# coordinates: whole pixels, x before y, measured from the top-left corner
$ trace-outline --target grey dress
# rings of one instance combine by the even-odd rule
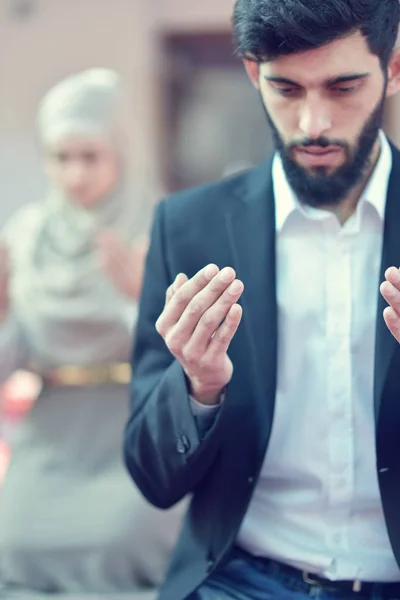
[[[149,600],[155,597],[180,525],[185,502],[167,512],[157,511],[143,499],[126,472],[122,459],[122,437],[128,414],[128,394],[125,385],[109,384],[92,387],[44,387],[33,408],[15,434],[11,462],[0,496],[0,598],[43,598],[44,594],[55,594],[59,598],[86,598]],[[118,297],[111,285],[97,273],[96,281],[86,276],[79,282],[69,305],[66,299],[60,311],[39,289],[35,293],[43,298],[30,308],[23,293],[25,267],[31,259],[29,243],[22,249],[17,243],[23,229],[27,239],[33,238],[40,219],[35,221],[30,208],[22,212],[11,230],[10,246],[14,238],[13,267],[16,274],[12,286],[12,311],[0,330],[0,380],[33,361],[43,371],[70,363],[73,357],[79,365],[129,360],[135,307]],[[85,298],[85,304],[77,304],[80,290]],[[92,290],[99,300],[90,304]],[[31,270],[31,282],[35,281]]]

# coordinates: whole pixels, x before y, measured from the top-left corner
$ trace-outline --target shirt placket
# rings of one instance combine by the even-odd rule
[[[327,314],[326,328],[327,354],[328,453],[329,459],[328,495],[327,534],[327,545],[335,565],[337,559],[348,547],[347,531],[345,525],[349,518],[349,511],[354,493],[354,432],[352,402],[351,323],[352,294],[351,289],[351,254],[350,250],[351,238],[342,231],[337,222],[329,222],[324,225],[327,229],[327,268],[325,273]]]

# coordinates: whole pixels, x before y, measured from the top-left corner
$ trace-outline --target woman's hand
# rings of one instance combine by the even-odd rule
[[[6,245],[2,242],[0,242],[0,324],[4,320],[8,312],[9,306],[9,254]]]
[[[134,301],[138,301],[140,296],[143,279],[145,261],[148,248],[148,242],[147,238],[141,238],[133,243],[128,243],[123,240],[116,231],[111,230],[107,230],[100,233],[97,240],[97,248],[100,265],[103,271],[110,280],[121,293]]]

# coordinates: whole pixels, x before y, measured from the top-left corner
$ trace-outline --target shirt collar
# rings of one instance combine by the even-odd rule
[[[363,192],[360,202],[366,201],[374,207],[382,220],[384,220],[389,179],[392,167],[392,152],[388,141],[382,130],[379,134],[381,146],[381,150],[378,161],[368,183]],[[280,155],[276,153],[273,160],[272,171],[274,195],[275,199],[276,223],[276,231],[280,231],[290,215],[294,212],[300,212],[309,218],[311,216],[306,211],[297,198],[287,179]],[[322,217],[323,211],[320,211]]]

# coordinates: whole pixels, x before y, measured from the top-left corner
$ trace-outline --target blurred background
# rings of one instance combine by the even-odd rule
[[[163,192],[213,179],[262,159],[270,147],[270,140],[256,93],[249,84],[240,63],[233,55],[230,28],[230,16],[234,0],[203,0],[199,2],[183,0],[37,0],[2,0],[0,8],[0,188],[2,201],[0,207],[0,225],[19,205],[42,196],[44,183],[40,171],[34,133],[34,123],[38,102],[46,90],[66,75],[93,66],[109,67],[119,71],[129,88],[132,106],[130,127],[136,154],[132,159],[143,176]]]
[[[240,63],[233,54],[230,27],[233,0],[53,0],[2,0],[0,7],[0,193],[0,226],[18,205],[42,197],[44,185],[35,144],[34,125],[38,102],[48,88],[68,74],[93,66],[110,67],[120,72],[129,90],[132,108],[130,128],[136,154],[131,160],[142,176],[162,193],[216,178],[261,160],[271,148],[271,141],[256,93],[249,84]],[[394,139],[400,140],[400,104],[393,103],[387,110],[387,129]]]
[[[149,188],[147,213],[151,214],[154,203],[165,193],[215,179],[261,161],[271,149],[271,140],[257,95],[248,81],[240,62],[233,54],[230,25],[233,0],[46,0],[1,0],[0,9],[0,228],[17,208],[28,202],[39,200],[44,196],[45,182],[42,174],[34,127],[38,103],[45,92],[58,81],[69,74],[90,67],[109,67],[120,72],[128,89],[132,109],[128,119],[129,135],[133,143],[132,169]],[[7,386],[7,402],[2,415],[13,423],[26,409],[36,384],[17,376],[18,386]],[[400,98],[386,106],[386,130],[395,142],[400,142]],[[3,430],[8,420],[3,417]]]

